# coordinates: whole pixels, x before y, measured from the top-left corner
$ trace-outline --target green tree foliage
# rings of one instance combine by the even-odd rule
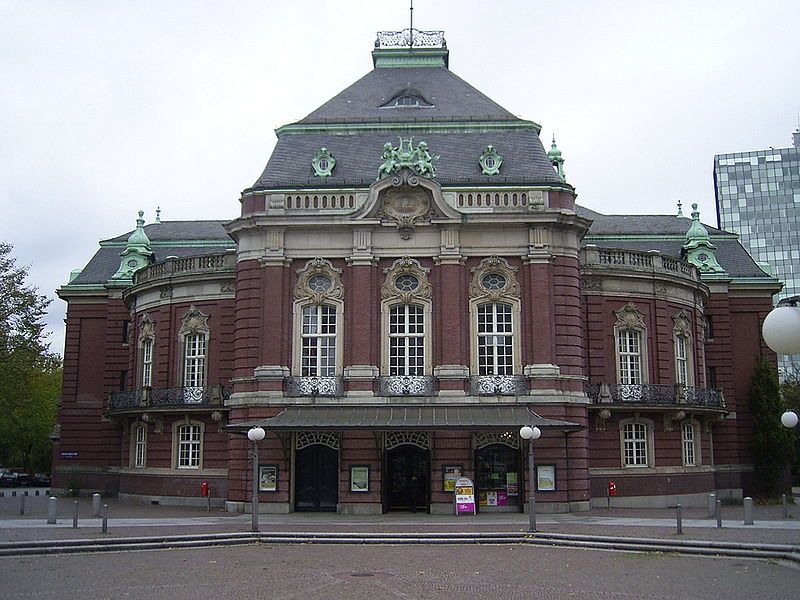
[[[762,357],[757,361],[752,377],[748,396],[753,422],[753,434],[751,446],[756,474],[760,481],[767,496],[774,496],[778,494],[785,467],[791,463],[793,452],[791,434],[781,425],[780,418],[785,409],[780,390],[776,367]]]
[[[800,369],[795,369],[786,379],[781,385],[781,391],[786,409],[794,411],[800,415]],[[797,482],[800,475],[800,436],[797,431],[800,427],[796,427],[790,432],[794,442],[793,467],[793,480]]]
[[[50,301],[33,286],[26,285],[27,269],[17,266],[9,243],[0,242],[0,462],[7,466],[21,466],[30,471],[49,469],[50,455],[49,434],[55,424],[57,403],[60,393],[61,363],[59,358],[49,353],[45,341],[43,317]]]

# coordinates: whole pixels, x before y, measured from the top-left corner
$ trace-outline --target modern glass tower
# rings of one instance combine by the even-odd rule
[[[773,274],[785,284],[782,292],[776,295],[775,300],[800,294],[800,127],[793,134],[793,147],[722,154],[714,156],[714,185],[719,228],[740,234],[742,242],[756,260],[768,264]],[[800,354],[789,358],[781,358],[779,366],[782,370],[800,368]]]

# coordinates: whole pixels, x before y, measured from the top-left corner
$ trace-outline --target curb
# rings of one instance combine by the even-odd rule
[[[208,547],[230,545],[265,544],[338,544],[361,545],[384,544],[417,545],[476,544],[525,544],[537,546],[566,547],[634,552],[667,552],[688,555],[722,556],[768,560],[782,560],[800,564],[800,545],[681,540],[583,535],[509,532],[501,533],[370,533],[241,532],[213,534],[157,536],[125,538],[62,540],[43,540],[0,543],[0,557],[30,556]]]

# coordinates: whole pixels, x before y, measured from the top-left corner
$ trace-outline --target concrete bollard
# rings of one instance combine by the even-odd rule
[[[102,520],[102,533],[107,533],[108,531],[108,504],[103,504],[104,512]]]
[[[683,534],[682,523],[682,507],[679,503],[676,508],[677,531],[678,536]]]
[[[784,519],[788,519],[788,505],[787,498],[786,494],[782,494],[781,500],[782,502],[782,515]]]
[[[717,528],[722,528],[721,500],[717,500],[715,505],[716,511]]]
[[[92,514],[94,518],[100,518],[101,500],[101,496],[98,492],[92,495]]]
[[[78,528],[78,513],[79,507],[77,499],[75,502],[74,500],[74,509],[73,524],[73,528]]]
[[[716,513],[716,494],[711,492],[708,496],[708,517],[713,518]]]
[[[57,498],[52,496],[48,499],[48,513],[47,524],[56,524],[57,522],[56,516],[57,512]]]
[[[19,514],[24,516],[25,512],[25,503],[26,495],[22,495],[21,497],[20,495],[20,503]]]
[[[743,499],[744,515],[744,525],[753,525],[753,499],[750,497],[746,497]]]

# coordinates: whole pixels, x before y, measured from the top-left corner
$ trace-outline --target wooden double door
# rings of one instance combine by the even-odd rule
[[[384,463],[385,469],[385,488],[384,503],[387,511],[427,511],[429,507],[429,487],[430,471],[429,450],[413,445],[404,444],[387,451]]]
[[[295,511],[336,512],[338,503],[338,483],[339,477],[338,450],[322,444],[313,444],[296,451],[295,458]]]

